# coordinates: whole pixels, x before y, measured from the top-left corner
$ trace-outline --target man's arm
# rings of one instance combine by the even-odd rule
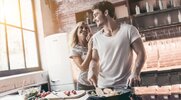
[[[98,62],[99,60],[98,54],[96,49],[93,49],[92,52],[92,58],[89,66],[88,79],[91,84],[95,86],[97,86],[97,78],[99,70]]]
[[[134,86],[139,85],[140,79],[140,74],[141,70],[143,67],[146,60],[146,54],[144,46],[143,47],[143,43],[141,39],[142,38],[139,38],[135,40],[131,45],[131,46],[135,52],[137,56],[136,58],[134,67],[130,77],[129,77],[128,81],[128,85],[130,86]]]

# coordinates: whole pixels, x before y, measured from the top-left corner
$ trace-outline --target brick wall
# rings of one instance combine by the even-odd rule
[[[76,0],[76,2],[72,1],[74,2],[70,2],[66,1],[68,2],[63,1],[65,2],[61,2],[57,3],[59,4],[58,12],[57,10],[58,13],[58,16],[60,20],[60,32],[65,32],[69,33],[75,25],[76,23],[75,13],[91,9],[92,5],[96,3],[96,2],[103,1],[101,0]],[[126,1],[124,0],[107,0],[113,3],[116,3],[122,1]]]
[[[176,67],[180,67],[181,63],[181,54],[181,46],[178,44],[181,42],[181,38],[178,37],[181,36],[181,26],[177,25],[177,27],[175,24],[175,26],[158,29],[145,32],[141,32],[141,34],[145,34],[145,38],[147,42],[144,43],[146,49],[147,55],[147,61],[144,67],[144,70],[147,70],[165,68],[171,66],[175,68]],[[94,4],[97,2],[101,1],[103,0],[78,0],[75,2],[63,2],[59,3],[59,7],[57,11],[60,23],[60,32],[65,32],[69,33],[75,25],[76,23],[75,13],[81,12],[82,11],[89,10],[92,6]],[[125,0],[107,0],[110,1],[113,3],[124,1]]]
[[[181,26],[173,26],[175,27],[170,27],[162,29],[156,30],[151,31],[143,33],[144,34],[145,34],[147,42],[144,42],[144,44],[146,51],[147,55],[147,59],[146,63],[144,67],[144,70],[152,70],[150,69],[159,70],[164,70],[176,68],[181,68],[181,44],[181,30],[180,32]]]

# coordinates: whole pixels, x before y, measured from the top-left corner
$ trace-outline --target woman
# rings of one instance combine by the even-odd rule
[[[94,89],[94,88],[89,82],[87,79],[89,63],[90,63],[92,52],[92,40],[90,39],[92,35],[91,31],[89,27],[86,23],[82,21],[83,22],[78,22],[75,28],[72,32],[71,35],[72,35],[71,40],[71,48],[72,46],[70,58],[73,59],[74,62],[80,70],[80,71],[77,82],[77,90],[87,90]]]

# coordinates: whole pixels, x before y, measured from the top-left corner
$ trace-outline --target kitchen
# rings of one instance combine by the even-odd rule
[[[4,49],[1,57],[2,61],[0,66],[2,66],[0,76],[1,74],[1,86],[0,96],[4,96],[18,91],[24,88],[41,85],[45,90],[54,91],[74,90],[74,80],[77,73],[75,67],[72,72],[72,63],[68,57],[69,53],[68,40],[68,34],[73,27],[75,26],[76,22],[85,21],[89,24],[95,33],[98,29],[93,21],[90,8],[95,3],[99,1],[95,0],[29,0],[29,2],[24,2],[20,0],[23,3],[27,5],[18,8],[22,10],[18,18],[16,14],[20,11],[11,7],[18,7],[17,0],[2,0],[0,4],[0,17],[1,33],[8,33],[11,35],[3,34],[2,37],[7,37],[0,40],[5,45],[0,48]],[[117,17],[119,22],[127,23],[135,25],[138,28],[143,40],[147,55],[147,60],[145,65],[142,70],[141,76],[142,80],[141,87],[136,88],[137,93],[140,95],[146,95],[147,98],[156,99],[157,95],[161,91],[166,91],[159,98],[163,97],[167,99],[178,97],[172,100],[180,100],[180,82],[181,84],[180,75],[181,55],[180,46],[180,25],[181,19],[180,10],[181,4],[180,0],[107,0],[112,2],[115,5]],[[173,93],[177,95],[171,95],[172,86],[179,90]],[[29,33],[27,36],[32,38],[27,38],[24,34],[22,39],[20,33],[25,33]],[[15,37],[11,33],[15,31],[18,38],[12,39]],[[13,52],[18,52],[16,56],[10,53]],[[30,14],[27,18],[25,15],[30,13]],[[15,18],[23,19],[20,21]],[[7,13],[13,11],[16,13]],[[18,48],[14,47],[18,44]],[[2,8],[7,5],[7,8]],[[24,9],[31,9],[25,11]],[[26,42],[22,42],[23,39]],[[71,5],[76,5],[75,7]],[[31,23],[26,25],[26,23]],[[5,44],[8,43],[8,46]],[[14,16],[12,20],[12,16]]]

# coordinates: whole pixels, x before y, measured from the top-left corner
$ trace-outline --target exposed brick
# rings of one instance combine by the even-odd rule
[[[99,2],[99,0],[78,0],[75,2],[71,2],[67,1],[67,4],[65,1],[59,4],[59,6],[57,12],[60,19],[60,25],[61,23],[60,28],[61,26],[60,31],[61,33],[61,31],[69,33],[75,25],[76,23],[75,13],[80,12],[91,9],[92,5],[96,3],[97,2]],[[113,3],[115,3],[120,2],[125,0],[107,0]]]

